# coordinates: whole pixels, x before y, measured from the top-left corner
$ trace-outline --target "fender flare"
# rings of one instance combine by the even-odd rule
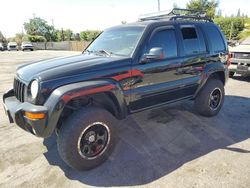
[[[198,95],[199,91],[203,88],[210,76],[215,73],[222,73],[223,71],[224,76],[223,74],[225,82],[227,81],[228,77],[228,70],[229,69],[225,68],[224,64],[220,63],[222,62],[216,62],[218,63],[207,64],[204,69],[202,74],[201,79],[199,86],[194,95],[194,98]]]
[[[47,137],[52,134],[56,127],[61,114],[66,104],[72,99],[78,97],[94,94],[104,92],[110,92],[116,97],[119,108],[119,112],[121,113],[122,118],[125,118],[127,114],[127,106],[125,101],[123,92],[118,83],[114,81],[110,80],[97,80],[93,81],[87,81],[75,83],[63,86],[56,89],[52,92],[50,96],[47,100],[44,105],[48,108],[48,122],[47,126],[44,130],[43,135],[43,137]]]

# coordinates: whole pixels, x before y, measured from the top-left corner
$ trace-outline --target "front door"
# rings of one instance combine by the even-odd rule
[[[152,48],[162,48],[164,53],[162,59],[149,60],[148,62],[144,63],[140,61],[136,62],[132,65],[132,76],[134,71],[138,75],[135,80],[130,90],[131,97],[129,106],[131,111],[135,111],[153,106],[177,99],[182,98],[183,94],[181,91],[183,74],[178,73],[182,65],[182,61],[179,57],[178,43],[176,39],[176,31],[174,27],[163,27],[157,29],[153,31],[146,44],[144,53],[148,53]]]

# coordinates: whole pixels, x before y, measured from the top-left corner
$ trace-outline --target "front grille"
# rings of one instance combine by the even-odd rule
[[[14,93],[16,97],[20,102],[24,102],[24,95],[26,87],[24,83],[23,83],[19,80],[15,78],[14,81],[14,88],[13,86],[14,90]]]
[[[250,59],[250,53],[242,53],[236,52],[238,53],[234,53],[234,58],[239,59]]]

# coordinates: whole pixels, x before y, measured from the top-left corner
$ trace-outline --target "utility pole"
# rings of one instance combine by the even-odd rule
[[[158,11],[160,11],[160,0],[158,0]]]

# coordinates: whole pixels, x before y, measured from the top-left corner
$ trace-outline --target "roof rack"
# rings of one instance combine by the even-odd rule
[[[153,13],[145,14],[139,16],[139,21],[158,20],[163,20],[161,19],[168,20],[172,20],[174,21],[180,19],[189,19],[199,21],[213,22],[212,20],[207,17],[205,12],[203,11],[199,11],[195,10],[187,9],[174,8],[174,9],[169,12],[170,11],[161,11]]]

